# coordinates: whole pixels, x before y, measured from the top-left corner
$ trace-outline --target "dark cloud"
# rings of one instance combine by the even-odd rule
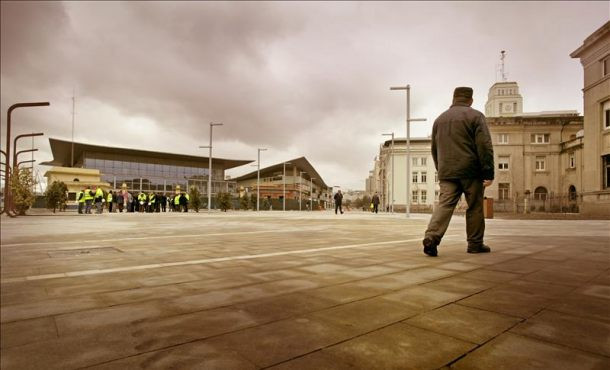
[[[413,115],[433,119],[447,106],[453,86],[467,85],[475,87],[475,105],[482,110],[489,86],[495,81],[495,67],[499,50],[507,49],[510,78],[520,82],[527,110],[582,109],[582,68],[567,55],[608,18],[608,2],[464,2],[351,3],[237,2],[2,2],[1,42],[1,107],[3,112],[15,101],[51,100],[52,107],[18,113],[19,130],[43,130],[50,136],[70,137],[72,88],[77,92],[77,139],[105,144],[198,154],[197,146],[208,143],[208,121],[224,121],[225,126],[214,131],[217,155],[254,159],[257,147],[268,147],[263,165],[304,155],[319,168],[327,183],[361,188],[384,132],[395,131],[398,137],[404,135],[404,94],[388,91],[391,85],[410,83],[413,87]],[[415,135],[426,135],[431,123],[414,126]],[[51,157],[44,143],[40,157]],[[231,172],[237,174],[251,170],[246,168]]]

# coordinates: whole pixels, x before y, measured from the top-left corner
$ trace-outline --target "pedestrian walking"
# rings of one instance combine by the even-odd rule
[[[373,206],[372,211],[373,212],[377,214],[378,212],[378,208],[380,203],[380,199],[377,192],[373,196],[371,201]]]
[[[341,214],[343,214],[342,205],[343,193],[342,195],[341,190],[338,190],[336,194],[334,195],[335,205],[335,214],[337,214],[338,210],[339,210]]]
[[[485,226],[483,211],[484,188],[492,184],[494,177],[494,168],[493,149],[491,139],[484,115],[471,107],[473,92],[471,87],[459,87],[454,90],[452,106],[435,120],[432,133],[432,154],[440,183],[439,203],[431,218],[423,239],[424,253],[435,258],[438,253],[437,248],[448,227],[453,211],[463,193],[469,206],[466,212],[467,253],[483,253],[490,252],[490,248],[483,243]]]

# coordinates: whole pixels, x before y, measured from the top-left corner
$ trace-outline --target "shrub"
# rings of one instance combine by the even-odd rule
[[[11,191],[13,203],[18,215],[25,215],[25,213],[33,204],[35,200],[35,195],[33,192],[33,187],[36,183],[34,179],[32,178],[30,169],[28,167],[20,171],[17,167],[14,171],[11,177]]]
[[[67,194],[68,190],[67,185],[63,182],[58,181],[54,181],[50,186],[48,186],[45,192],[46,208],[48,209],[52,209],[54,214],[57,208],[64,210],[66,206],[67,200]]]
[[[189,199],[190,207],[193,209],[198,213],[202,206],[202,201],[201,194],[199,191],[198,187],[194,186],[193,185],[190,189],[189,193],[190,201]]]

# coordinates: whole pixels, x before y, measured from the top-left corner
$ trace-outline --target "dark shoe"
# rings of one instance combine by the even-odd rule
[[[489,253],[491,250],[489,246],[482,244],[478,246],[469,246],[467,250],[467,253]]]
[[[433,240],[429,238],[425,238],[423,241],[424,250],[423,250],[426,255],[433,257],[437,257],[438,253],[437,249],[437,245]]]

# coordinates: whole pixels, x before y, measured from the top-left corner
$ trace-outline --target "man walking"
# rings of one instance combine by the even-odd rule
[[[373,208],[372,212],[376,213],[377,215],[378,211],[378,207],[380,203],[380,199],[377,193],[375,193],[372,198],[371,203],[372,201]]]
[[[337,214],[337,211],[340,210],[341,214],[343,214],[342,207],[342,202],[343,196],[341,192],[341,190],[338,190],[336,194],[334,195],[335,205],[335,214]]]
[[[453,103],[450,108],[439,116],[434,123],[432,135],[432,154],[440,183],[439,203],[430,220],[423,242],[425,255],[437,257],[437,248],[448,226],[455,207],[463,193],[467,201],[466,221],[468,253],[483,253],[490,252],[490,248],[483,243],[485,225],[483,211],[484,188],[492,184],[494,177],[494,164],[492,143],[484,114],[471,108],[473,92],[471,87],[457,87],[453,95]]]

